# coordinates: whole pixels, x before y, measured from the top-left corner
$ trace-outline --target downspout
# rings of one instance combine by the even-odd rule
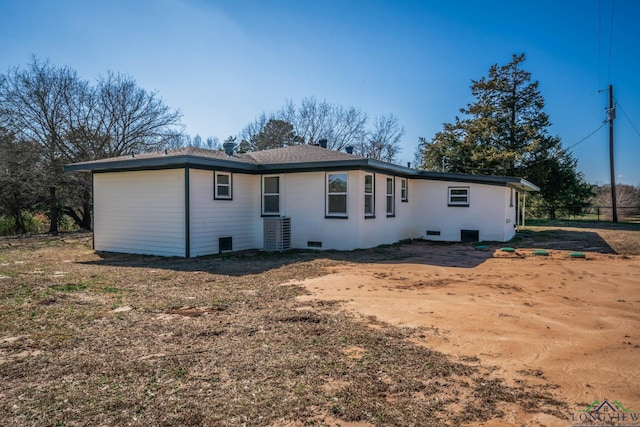
[[[184,202],[185,208],[185,258],[190,258],[190,183],[189,179],[190,175],[190,171],[189,166],[185,166],[185,190],[185,198]]]
[[[93,223],[91,224],[92,236],[92,249],[95,250],[95,246],[96,220],[95,213],[96,215],[95,202],[95,173],[93,170],[91,173],[91,189],[92,193],[91,195],[92,199],[91,214],[92,215],[91,219]]]
[[[522,226],[525,227],[526,209],[526,192],[527,191],[523,192],[523,209],[522,222]]]

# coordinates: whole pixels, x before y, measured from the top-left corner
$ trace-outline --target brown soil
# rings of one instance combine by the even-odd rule
[[[320,299],[343,301],[341,306],[357,314],[366,322],[373,319],[401,326],[425,328],[428,332],[418,341],[421,345],[463,358],[478,357],[482,363],[496,366],[500,376],[507,379],[507,384],[538,380],[553,388],[553,395],[570,404],[565,419],[515,410],[497,423],[511,422],[518,424],[538,422],[548,425],[567,425],[569,412],[583,409],[596,399],[625,402],[634,409],[640,409],[640,373],[638,369],[640,358],[640,257],[611,255],[594,252],[583,252],[586,258],[571,258],[569,250],[547,250],[548,256],[533,255],[533,249],[519,249],[514,252],[503,252],[495,245],[484,251],[461,245],[438,245],[421,243],[404,248],[412,257],[396,262],[345,265],[330,275],[299,282],[312,293],[301,300]]]

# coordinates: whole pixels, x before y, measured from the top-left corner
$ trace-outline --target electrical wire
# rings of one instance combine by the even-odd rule
[[[611,6],[610,30],[609,51],[608,58],[608,62],[607,81],[610,82],[611,61],[612,53],[613,38],[614,10],[614,6],[615,0],[610,0],[612,1]]]
[[[565,152],[575,147],[585,141],[590,137],[600,130],[600,129],[606,125],[607,121],[605,120],[599,127],[580,140],[574,144],[562,150],[563,151]]]
[[[640,132],[626,112],[618,101],[616,99],[615,103],[620,109],[631,125],[637,134],[640,136]]]

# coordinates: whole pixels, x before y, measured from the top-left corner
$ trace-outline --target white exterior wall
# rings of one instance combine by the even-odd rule
[[[190,257],[219,253],[219,238],[231,236],[233,251],[237,251],[262,247],[262,222],[260,216],[260,176],[235,173],[232,174],[232,200],[226,200],[220,199],[214,200],[214,171],[190,169],[190,236],[191,246]]]
[[[94,174],[94,250],[101,251],[168,256],[185,256],[185,248],[184,169],[173,169],[172,170],[101,173]]]
[[[358,228],[361,218],[357,213],[358,208],[357,187],[359,171],[328,171],[326,172],[310,172],[290,174],[280,174],[281,191],[280,202],[281,216],[291,217],[291,243],[293,248],[308,248],[307,241],[322,242],[322,249],[352,250],[358,247]],[[347,193],[347,206],[348,218],[325,218],[326,175],[332,173],[348,173]]]
[[[508,188],[504,188],[505,192],[505,196],[506,200],[504,205],[505,207],[505,211],[504,216],[505,220],[503,224],[504,226],[504,237],[502,241],[507,241],[514,237],[516,232],[517,217],[516,206],[516,201],[518,193],[515,189]]]
[[[479,230],[479,239],[486,241],[508,241],[513,235],[514,208],[509,206],[510,189],[506,187],[470,183],[423,180],[416,180],[411,182],[415,188],[413,192],[415,201],[412,207],[414,230],[414,236],[430,240],[449,241],[461,241],[461,230]],[[469,187],[469,207],[453,206],[448,206],[448,187]],[[427,235],[427,230],[440,232],[440,235]]]
[[[401,202],[401,177],[395,177],[394,188],[395,216],[387,216],[386,207],[386,181],[388,177],[394,179],[394,176],[377,173],[375,174],[374,203],[374,218],[369,217],[365,218],[364,209],[364,180],[365,172],[359,172],[359,182],[357,198],[358,202],[359,236],[359,248],[368,248],[386,244],[392,244],[404,239],[412,238],[411,182],[409,185],[408,202]]]

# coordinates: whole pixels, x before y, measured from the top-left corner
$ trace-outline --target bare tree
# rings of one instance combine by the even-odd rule
[[[213,150],[217,150],[221,148],[220,143],[218,137],[207,137],[206,141],[206,145],[208,149]]]
[[[176,128],[181,128],[181,113],[166,106],[156,92],[150,92],[137,86],[136,82],[132,77],[120,74],[110,73],[99,81],[96,89],[97,107],[100,114],[97,129],[100,136],[105,139],[104,152],[104,157],[112,157],[134,152],[142,152],[158,150],[167,147],[170,143]]]
[[[6,75],[0,75],[0,125],[21,141],[32,141],[38,144],[48,187],[48,202],[51,224],[49,233],[58,234],[58,212],[62,207],[83,229],[90,226],[91,197],[89,180],[86,175],[62,174],[62,167],[65,163],[92,160],[122,155],[133,151],[140,152],[160,149],[173,144],[180,133],[180,113],[167,107],[156,93],[139,88],[131,77],[110,73],[95,86],[79,78],[74,70],[68,67],[55,67],[47,61],[42,61],[34,57],[26,69],[11,68]],[[61,201],[57,189],[66,185],[65,206],[59,206]],[[77,213],[71,205],[79,206]]]
[[[341,150],[348,146],[355,146],[365,138],[366,132],[367,114],[353,107],[344,107],[338,104],[331,104],[326,101],[319,101],[314,97],[307,97],[302,100],[298,107],[291,100],[279,111],[274,116],[279,119],[291,123],[294,128],[294,132],[306,143],[312,144],[316,143],[321,139],[327,139],[328,149]]]
[[[278,111],[268,116],[264,113],[243,129],[240,135],[241,139],[239,150],[244,151],[252,151],[258,149],[256,143],[250,139],[260,134],[271,121],[285,122],[291,124],[296,138],[293,143],[304,144],[315,144],[321,139],[326,139],[328,149],[341,150],[348,146],[354,146],[362,142],[366,135],[367,114],[353,107],[346,108],[337,104],[331,104],[326,101],[319,101],[314,97],[307,97],[302,100],[299,106],[290,100]]]
[[[396,160],[397,155],[401,150],[399,143],[404,135],[404,128],[400,126],[398,117],[393,114],[379,116],[375,119],[373,124],[374,128],[367,136],[365,140],[355,146],[354,153],[358,154],[365,157],[388,162],[392,162]]]
[[[68,67],[56,68],[47,61],[43,62],[34,57],[28,68],[23,70],[17,67],[11,69],[1,82],[0,93],[1,116],[4,121],[3,125],[20,140],[33,141],[40,145],[47,171],[49,191],[50,233],[58,234],[58,203],[56,188],[60,184],[62,173],[62,165],[69,159],[64,157],[64,136],[70,133],[69,117],[74,108],[70,106],[77,100],[77,92],[83,86],[75,71]]]
[[[39,148],[36,143],[25,141],[18,141],[4,129],[0,128],[0,212],[4,212],[13,217],[15,225],[15,231],[20,234],[25,234],[27,230],[23,217],[23,211],[32,208],[41,198],[41,187],[43,166]]]

